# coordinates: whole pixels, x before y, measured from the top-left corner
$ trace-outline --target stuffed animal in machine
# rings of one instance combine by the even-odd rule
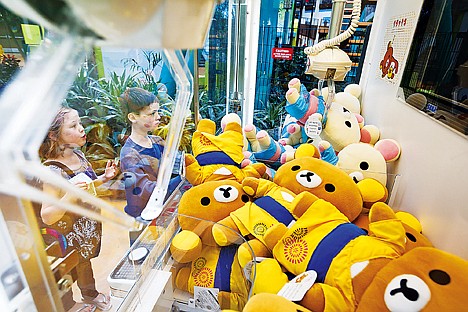
[[[336,306],[333,302],[327,302],[330,298],[320,297],[320,293],[316,294],[321,305],[314,304],[313,311],[425,311],[433,312],[444,311],[463,311],[467,305],[466,290],[468,286],[468,261],[450,253],[431,247],[417,247],[394,259],[387,261],[364,279],[370,283],[356,282],[353,286],[356,293],[357,307]],[[283,297],[274,293],[261,292],[250,299],[247,303],[243,311],[311,311],[303,306],[290,301]],[[304,304],[308,296],[312,295],[308,293],[301,303]],[[358,280],[363,271],[354,278]],[[372,259],[367,266],[372,265]],[[309,292],[313,292],[314,285]]]
[[[395,214],[398,219],[400,219],[405,230],[406,239],[405,248],[405,253],[417,247],[431,247],[433,246],[429,239],[422,233],[422,226],[418,219],[410,213],[403,211],[397,211]],[[369,220],[368,211],[362,213],[358,218],[353,221],[353,223],[366,231],[369,231]]]
[[[315,96],[318,91],[314,90],[309,93],[309,101],[305,101],[303,96],[302,98],[297,96],[299,86],[303,95],[305,88],[298,79],[295,78],[290,81],[290,88],[286,94],[287,104],[286,109],[290,115],[299,120],[299,124],[305,125],[308,118],[315,114],[315,116],[321,116],[320,120],[323,127],[320,138],[329,142],[335,151],[339,152],[346,146],[353,143],[362,142],[373,144],[378,140],[380,133],[376,127],[371,125],[364,125],[364,119],[360,114],[360,102],[356,95],[360,95],[361,91],[359,85],[353,85],[346,88],[344,92],[340,92],[335,95],[333,102],[329,104],[328,110],[325,110],[325,103],[328,96],[328,88],[322,88],[322,96]]]
[[[244,140],[241,126],[239,122],[234,120],[225,124],[223,133],[215,136],[216,127],[215,123],[208,119],[203,119],[198,122],[197,128],[192,137],[192,149],[193,155],[187,154],[185,159],[186,167],[186,179],[193,185],[197,185],[207,181],[232,179],[241,182],[246,176],[261,177],[266,173],[266,166],[261,163],[251,164],[241,168],[241,164],[244,159],[243,149],[244,145]]]
[[[194,286],[220,289],[217,299],[222,309],[228,309],[241,310],[247,299],[249,288],[237,259],[237,244],[226,247],[220,247],[216,244],[212,234],[212,229],[214,222],[221,220],[250,200],[248,195],[244,192],[240,183],[232,180],[225,180],[221,181],[209,181],[193,187],[184,193],[180,201],[178,209],[178,218],[181,230],[172,240],[170,247],[171,254],[176,262],[175,268],[175,286],[180,289],[194,294]],[[233,232],[229,235],[235,236],[237,234]]]
[[[373,145],[365,143],[354,143],[346,146],[337,155],[338,160],[336,165],[347,173],[357,182],[365,178],[374,178],[386,186],[387,180],[387,163],[395,161],[399,158],[401,151],[400,145],[395,140],[389,139],[382,139],[373,146]]]
[[[401,223],[391,208],[384,203],[378,202],[373,205],[369,214],[369,233],[349,222],[348,218],[329,202],[319,199],[288,229],[280,223],[270,228],[265,234],[265,240],[269,248],[273,249],[273,256],[282,266],[295,275],[311,270],[317,271],[317,279],[299,303],[312,311],[352,311],[356,308],[363,293],[377,272],[390,262],[403,254],[405,250],[405,231]]]
[[[251,297],[244,308],[243,312],[300,312],[311,312],[311,311],[302,306],[295,303],[281,296],[271,293],[264,292],[257,295]]]
[[[267,131],[263,130],[258,131],[254,125],[246,125],[244,128],[244,133],[249,143],[249,150],[253,155],[257,161],[265,164],[271,168],[275,170],[281,165],[281,158],[282,154],[293,149],[293,147],[288,145],[284,145],[280,144],[276,141],[269,135]]]
[[[361,87],[357,84],[350,84],[345,87],[343,91],[335,94],[333,101],[341,104],[353,113],[357,114],[361,114],[361,106],[359,98],[362,92]],[[325,102],[328,100],[329,91],[328,87],[324,87],[321,91]]]
[[[459,311],[466,310],[468,303],[466,292],[468,285],[468,261],[447,252],[432,247],[419,247],[413,249],[397,259],[391,261],[377,273],[363,293],[356,311]]]
[[[243,236],[250,236],[254,238],[248,241],[250,246],[241,245],[239,249],[239,261],[243,267],[248,261],[250,251],[252,248],[256,256],[267,257],[271,257],[271,250],[267,249],[263,237],[268,228],[278,223],[288,226],[304,213],[313,202],[318,198],[309,192],[304,192],[297,195],[285,187],[280,186],[271,181],[264,179],[259,179],[248,177],[242,183],[243,190],[250,196],[254,198],[253,202],[248,202],[243,206],[236,210],[231,212],[228,216],[213,226],[213,236],[216,242],[221,246],[227,246],[235,242],[229,229],[234,229]]]
[[[303,156],[292,160],[282,165],[277,171],[273,181],[278,185],[286,188],[297,194],[306,191],[311,193],[319,198],[329,201],[351,221],[357,218],[361,213],[364,205],[368,206],[378,201],[386,201],[388,194],[386,187],[379,182],[373,179],[364,179],[356,184],[351,177],[344,171],[339,168],[320,159],[315,158],[311,156]],[[301,145],[298,150],[302,149],[304,145]]]
[[[323,97],[320,95],[317,96],[316,92],[314,90],[309,92],[307,91],[306,87],[302,84],[298,78],[292,78],[288,84],[289,89],[286,94],[287,105],[286,105],[285,109],[290,115],[296,119],[299,125],[304,126],[309,117],[314,114],[318,114],[322,116],[321,121],[324,124],[326,124],[325,103]]]
[[[305,132],[304,127],[297,123],[297,119],[288,114],[287,114],[285,118],[281,132],[281,136],[278,143],[284,146],[287,145],[291,146],[294,148],[298,147],[299,145],[307,142],[309,138]]]

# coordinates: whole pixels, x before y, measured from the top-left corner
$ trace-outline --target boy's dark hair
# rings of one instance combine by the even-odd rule
[[[148,91],[138,87],[131,87],[133,88],[128,88],[119,96],[119,100],[121,107],[123,113],[128,123],[129,122],[128,118],[128,113],[139,113],[143,109],[153,103],[159,102],[156,96],[152,93]]]

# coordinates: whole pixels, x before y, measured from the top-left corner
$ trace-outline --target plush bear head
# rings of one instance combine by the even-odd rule
[[[365,202],[374,202],[386,200],[388,193],[386,187],[374,179],[366,179],[356,184],[348,174],[339,168],[320,159],[308,156],[304,156],[292,160],[282,165],[277,171],[274,178],[274,182],[279,185],[287,188],[297,194],[307,191],[324,200],[328,201],[338,208],[349,220],[354,220],[361,212]]]
[[[260,163],[249,165],[242,167],[241,165],[244,160],[243,148],[244,146],[244,139],[242,129],[238,119],[234,119],[222,123],[223,127],[223,132],[218,135],[215,134],[216,130],[216,126],[214,122],[208,119],[203,119],[198,122],[197,128],[192,137],[192,149],[193,155],[187,154],[185,159],[186,167],[186,179],[193,185],[197,185],[206,181],[231,179],[240,182],[247,176],[261,177],[265,174],[266,166]]]
[[[391,261],[377,273],[364,293],[356,311],[460,311],[466,309],[467,305],[466,289],[468,289],[468,261],[447,252],[431,247],[419,247],[408,252],[399,258]]]
[[[338,152],[342,150],[346,146],[350,144],[360,142],[361,136],[361,126],[358,117],[344,106],[337,102],[333,102],[330,107],[327,113],[327,121],[321,135],[322,139],[330,142],[334,149]]]
[[[393,161],[397,159],[400,153],[400,146],[393,140],[385,139],[380,141],[380,144],[374,146],[366,143],[355,143],[345,146],[338,154],[338,159],[337,166],[346,172],[357,182],[365,178],[374,178],[386,186],[387,180],[387,162]]]
[[[217,245],[213,237],[212,232],[213,222],[219,221],[228,216],[233,211],[243,206],[249,199],[248,195],[244,192],[240,183],[232,180],[225,180],[221,181],[208,181],[202,184],[193,187],[184,193],[180,201],[178,208],[178,219],[182,231],[175,236],[171,243],[171,252],[175,260],[182,263],[190,262],[197,257],[201,251],[203,245],[213,246]]]
[[[198,235],[201,239],[202,243],[213,246],[217,246],[212,235],[212,222],[217,222],[227,217],[232,212],[243,206],[249,200],[249,196],[244,191],[241,184],[236,181],[230,180],[224,180],[222,181],[208,181],[202,184],[193,187],[184,193],[180,201],[178,208],[179,217],[178,218],[181,229],[191,231]]]
[[[361,104],[359,100],[362,91],[360,86],[357,84],[349,84],[344,88],[343,92],[339,92],[334,95],[333,101],[339,103],[345,107],[350,111],[356,114],[361,114]],[[327,101],[329,93],[328,91],[328,87],[324,87],[326,88],[322,88],[322,94],[325,101]]]

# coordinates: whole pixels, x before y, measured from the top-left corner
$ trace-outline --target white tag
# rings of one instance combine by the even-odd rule
[[[317,137],[321,134],[322,130],[322,123],[317,114],[310,115],[304,126],[304,129],[307,136],[311,138],[315,138]]]
[[[278,295],[283,297],[291,301],[298,301],[302,300],[306,293],[313,285],[317,277],[317,273],[312,270],[300,274],[293,279],[285,285],[283,287],[278,293]]]
[[[87,175],[85,173],[81,172],[68,180],[70,183],[75,184],[79,182],[84,182],[88,184],[92,182],[92,179]]]
[[[219,289],[217,288],[207,288],[195,286],[194,289],[194,293],[195,307],[202,309],[206,311],[221,311],[221,309],[218,301],[218,297]]]
[[[81,172],[68,180],[70,183],[75,184],[81,182],[85,182],[87,185],[87,191],[91,194],[95,196],[97,195],[94,183],[92,179],[87,175],[83,172]]]

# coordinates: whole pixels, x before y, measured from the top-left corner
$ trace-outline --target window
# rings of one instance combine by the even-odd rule
[[[407,103],[426,113],[464,135],[468,135],[468,53],[468,42],[467,38],[468,20],[468,0],[426,0],[423,5],[406,66],[401,85]]]

